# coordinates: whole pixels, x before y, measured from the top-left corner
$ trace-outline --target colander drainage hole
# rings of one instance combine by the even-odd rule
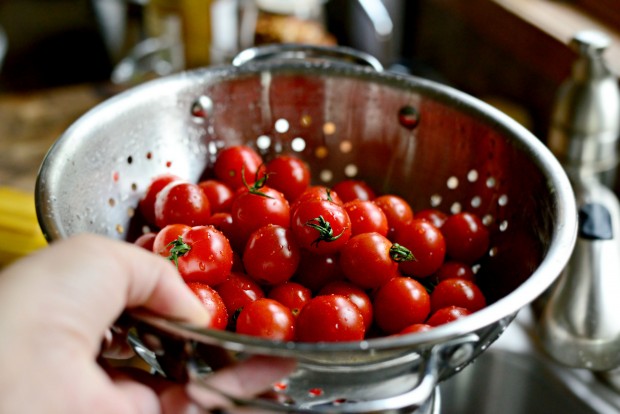
[[[323,395],[324,392],[322,388],[312,388],[308,390],[308,395],[311,397],[319,397],[319,396]]]
[[[420,119],[418,111],[413,106],[409,105],[405,105],[399,110],[398,115],[398,119],[400,124],[404,127],[408,129],[414,129],[418,124]]]

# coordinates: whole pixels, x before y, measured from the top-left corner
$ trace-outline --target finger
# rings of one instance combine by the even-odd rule
[[[203,382],[206,387],[196,383],[189,383],[188,388],[188,395],[201,406],[207,409],[230,407],[232,403],[222,394],[244,399],[250,398],[269,390],[273,383],[290,374],[295,366],[295,361],[281,358],[260,356],[256,356],[234,365],[225,368],[205,378]]]
[[[152,375],[142,370],[129,367],[123,368],[108,368],[107,372],[117,385],[125,387],[127,397],[144,398],[141,394],[142,390],[138,387],[136,388],[132,383],[146,387],[158,398],[158,406],[163,414],[207,414],[207,411],[201,408],[190,399],[183,384],[174,383],[156,375]]]
[[[50,247],[38,252],[27,260],[18,263],[8,270],[4,287],[0,279],[0,306],[27,310],[22,315],[22,321],[47,321],[43,328],[77,337],[81,341],[88,341],[91,351],[98,352],[100,339],[106,329],[120,314],[124,308],[144,307],[158,314],[203,326],[208,323],[209,317],[204,307],[187,287],[173,265],[166,260],[141,248],[128,243],[94,235],[82,235],[56,242]],[[34,306],[23,306],[29,302]],[[51,308],[55,312],[46,312]]]
[[[147,414],[157,414],[162,412],[159,399],[153,390],[145,385],[126,378],[117,378],[114,381],[119,398],[130,402],[136,413]]]

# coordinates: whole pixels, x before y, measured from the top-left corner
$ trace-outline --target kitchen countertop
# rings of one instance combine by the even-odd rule
[[[38,170],[48,150],[62,133],[79,117],[94,106],[115,92],[109,85],[82,84],[58,88],[18,93],[10,93],[0,94],[0,269],[17,259],[47,245],[38,223],[35,207],[34,194]]]
[[[33,193],[39,167],[48,149],[69,125],[91,108],[113,93],[112,88],[106,85],[83,84],[51,89],[20,93],[0,94],[0,186],[7,186],[27,192]]]

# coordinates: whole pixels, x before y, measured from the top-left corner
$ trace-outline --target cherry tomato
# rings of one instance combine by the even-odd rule
[[[447,253],[450,258],[467,263],[472,263],[478,260],[488,251],[490,240],[489,231],[478,216],[472,213],[466,212],[461,212],[448,217],[441,229],[446,241]]]
[[[149,224],[155,224],[155,207],[156,197],[159,192],[170,183],[174,181],[183,181],[180,177],[170,174],[162,174],[154,177],[148,187],[144,196],[140,201],[138,207],[139,210],[142,215]]]
[[[448,215],[439,210],[435,209],[425,209],[419,211],[415,213],[415,218],[420,219],[425,219],[431,222],[437,228],[441,229],[448,216]]]
[[[153,232],[148,232],[139,236],[134,242],[134,244],[147,250],[152,251],[153,251],[154,241],[156,237],[157,233]]]
[[[228,278],[231,272],[233,261],[233,251],[226,237],[219,231],[212,226],[195,226],[185,231],[174,240],[162,251],[158,251],[159,254],[168,258],[176,264],[179,272],[186,282],[198,281],[214,287]],[[176,226],[169,232],[166,228],[162,229],[165,235],[173,234],[180,227]],[[161,240],[155,240],[154,247],[160,247],[166,239],[162,236]]]
[[[442,265],[437,271],[434,276],[438,282],[448,279],[457,278],[468,280],[474,282],[475,280],[475,275],[471,267],[465,263],[454,261],[445,261]]]
[[[290,229],[280,226],[270,224],[261,227],[253,233],[248,240],[242,256],[243,263],[247,273],[260,284],[275,285],[286,281],[291,278],[297,269],[300,259],[300,252],[291,232]]]
[[[318,254],[323,254],[334,253],[341,249],[351,236],[351,221],[343,206],[334,203],[326,200],[312,199],[298,205],[292,213],[291,222],[291,229],[298,244],[301,248],[306,249]]]
[[[212,213],[225,212],[230,211],[230,207],[234,193],[229,187],[222,182],[214,179],[208,179],[210,180],[205,180],[198,183],[199,186],[205,194],[208,199]]]
[[[267,182],[270,187],[282,192],[288,201],[292,202],[296,199],[309,187],[310,181],[310,170],[308,166],[304,161],[297,157],[292,155],[278,155],[265,164],[265,171],[268,176]]]
[[[254,150],[248,146],[240,145],[223,148],[217,155],[214,165],[214,173],[218,180],[225,184],[234,191],[239,188],[244,186],[244,181],[249,184],[255,181],[258,169],[263,163],[262,157]]]
[[[320,290],[319,295],[329,295],[333,294],[346,296],[348,298],[358,307],[364,319],[364,323],[366,331],[369,330],[373,322],[373,316],[372,303],[370,298],[363,289],[351,283],[344,281],[335,281],[327,284]]]
[[[340,198],[345,202],[351,201],[357,199],[369,201],[375,198],[375,192],[364,180],[358,180],[349,179],[338,182],[331,188],[339,194]]]
[[[392,279],[379,288],[374,297],[373,304],[375,322],[380,329],[389,334],[394,334],[399,332],[408,326],[417,323],[424,323],[430,312],[430,297],[424,286],[412,278],[399,276]]]
[[[418,323],[407,326],[399,332],[400,335],[407,334],[415,333],[424,332],[428,331],[432,329],[432,326],[427,324],[421,323]]]
[[[211,316],[211,319],[207,327],[208,328],[222,330],[226,329],[228,322],[228,313],[225,305],[218,293],[213,288],[206,284],[198,282],[188,282],[187,285],[191,290],[201,301]]]
[[[280,192],[274,189],[264,186],[259,188],[253,187],[241,191],[235,196],[231,208],[231,213],[233,224],[237,229],[243,240],[247,240],[251,233],[263,226],[270,224],[285,227],[289,227],[290,223],[290,208],[288,202]]]
[[[380,287],[398,274],[399,263],[404,260],[412,260],[411,252],[399,245],[395,245],[384,236],[377,233],[363,233],[358,235],[351,237],[342,249],[340,253],[340,263],[346,278],[355,284],[365,289],[372,289]]]
[[[234,225],[233,222],[232,215],[227,212],[219,212],[212,215],[206,223],[208,225],[212,225],[226,236],[235,252],[242,252],[246,242],[245,237],[240,228]]]
[[[297,272],[292,279],[297,282],[307,287],[314,293],[318,292],[324,285],[332,281],[341,280],[345,277],[340,266],[338,254],[316,254],[301,248],[301,258]]]
[[[456,306],[468,309],[471,313],[486,307],[486,300],[484,295],[476,284],[467,280],[454,278],[445,280],[439,283],[433,290],[431,294],[431,312],[434,312],[441,308],[452,306]]]
[[[397,195],[389,194],[381,195],[371,200],[378,206],[379,206],[386,216],[388,223],[388,238],[393,239],[398,230],[404,225],[413,219],[413,210],[407,201]]]
[[[228,311],[229,315],[236,315],[247,304],[265,296],[263,289],[250,277],[242,273],[236,272],[232,272],[226,280],[216,286],[215,289],[222,299]]]
[[[186,182],[174,181],[165,186],[157,195],[155,205],[155,222],[158,227],[162,228],[169,224],[186,224],[192,226],[201,225],[205,225],[211,214],[209,202],[207,197],[197,184]]]
[[[395,242],[409,249],[415,258],[414,260],[404,261],[399,264],[399,268],[404,274],[421,278],[429,276],[436,272],[444,262],[446,250],[446,244],[443,236],[440,230],[426,220],[415,218],[401,228],[394,238]]]
[[[311,186],[307,189],[299,196],[295,200],[291,205],[291,212],[293,212],[297,206],[306,202],[310,200],[321,200],[330,201],[338,205],[343,205],[344,203],[337,193],[329,188],[324,186],[319,185],[317,186]]]
[[[448,323],[467,316],[471,314],[471,312],[464,308],[456,306],[451,306],[439,309],[432,314],[425,323],[434,327]]]
[[[295,318],[287,307],[272,299],[266,298],[261,298],[246,305],[239,314],[236,323],[236,332],[242,334],[280,341],[290,341],[294,339]]]
[[[367,200],[356,199],[348,202],[343,205],[350,219],[352,227],[351,231],[353,236],[358,234],[374,232],[387,237],[388,231],[388,221],[383,211],[377,204]]]
[[[364,319],[358,307],[349,299],[342,295],[325,295],[312,298],[301,310],[297,317],[296,326],[296,340],[300,342],[329,342],[358,341],[363,339],[365,334],[365,328]]]
[[[166,226],[157,232],[156,236],[153,242],[153,252],[159,255],[166,257],[170,256],[170,251],[172,247],[172,243],[182,236],[191,229],[191,226],[186,225],[182,224],[172,224],[167,226]]]
[[[267,296],[268,297],[277,301],[289,308],[294,316],[297,316],[303,307],[312,297],[312,293],[310,289],[298,283],[287,281],[286,282],[273,286],[270,290]]]

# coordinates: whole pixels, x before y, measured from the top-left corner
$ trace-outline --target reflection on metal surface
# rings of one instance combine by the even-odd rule
[[[8,42],[6,34],[2,26],[0,26],[0,70],[2,69],[2,65],[8,48]]]
[[[582,369],[572,369],[556,363],[538,349],[536,345],[535,328],[531,311],[527,307],[519,315],[502,336],[493,346],[457,375],[440,384],[441,406],[440,413],[479,414],[541,414],[556,413],[591,414],[616,413],[620,412],[620,394],[600,381],[592,372]]]

